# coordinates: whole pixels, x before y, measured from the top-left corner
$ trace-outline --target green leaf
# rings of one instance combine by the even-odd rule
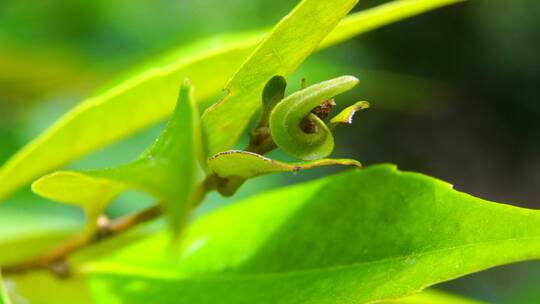
[[[137,303],[160,302],[193,303],[360,303],[398,298],[416,293],[428,286],[501,264],[540,258],[540,212],[486,201],[452,189],[451,185],[424,175],[399,171],[389,165],[379,165],[345,173],[263,194],[222,209],[198,220],[187,230],[179,255],[172,260],[163,235],[155,236],[112,255],[107,259],[84,268],[92,277],[92,284],[96,297],[113,297],[122,302]]]
[[[358,0],[304,0],[299,3],[292,12],[278,23],[272,31],[242,65],[225,87],[229,93],[224,99],[205,111],[202,117],[202,126],[206,136],[208,153],[212,155],[229,148],[233,145],[244,130],[253,115],[260,106],[260,97],[266,83],[275,75],[280,75],[286,78],[312,53],[321,42],[338,24],[341,19],[351,10]]]
[[[162,119],[173,110],[178,85],[184,77],[188,76],[197,87],[195,99],[203,100],[216,94],[231,75],[264,36],[263,34],[253,34],[237,38],[224,37],[212,39],[206,42],[184,48],[150,64],[146,64],[143,69],[133,72],[131,77],[107,87],[85,100],[65,115],[52,126],[17,153],[0,169],[0,200],[4,198],[33,179],[87,153],[120,139]],[[370,30],[440,7],[459,2],[461,0],[402,0],[388,3],[375,8],[356,13],[344,19],[322,43],[319,48],[325,48]]]
[[[262,104],[261,117],[255,129],[258,127],[268,127],[270,114],[278,103],[285,97],[285,92],[287,84],[286,79],[280,75],[276,75],[269,80],[265,86],[263,90],[262,97]]]
[[[165,129],[155,143],[135,161],[118,167],[84,172],[66,171],[56,172],[45,176],[35,182],[31,187],[34,192],[44,197],[61,202],[78,206],[84,209],[88,218],[87,230],[92,231],[95,227],[97,218],[108,204],[119,194],[126,189],[132,189],[144,191],[154,196],[163,203],[175,232],[179,231],[185,220],[198,192],[195,188],[197,175],[197,160],[201,152],[200,146],[199,121],[197,106],[193,100],[191,87],[187,79],[180,90],[180,94],[175,112]]]
[[[233,150],[229,150],[217,154],[211,157],[208,161],[209,168],[220,177],[227,178],[234,177],[243,179],[247,179],[268,174],[279,172],[297,172],[301,170],[322,166],[336,165],[353,166],[362,167],[358,161],[349,159],[322,159],[306,162],[286,163],[271,159],[255,153],[245,151]]]

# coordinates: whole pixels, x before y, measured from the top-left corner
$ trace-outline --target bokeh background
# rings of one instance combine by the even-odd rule
[[[293,88],[298,88],[302,76],[312,83],[343,74],[353,74],[361,80],[361,85],[352,93],[337,100],[342,103],[363,99],[371,101],[371,109],[358,114],[354,125],[338,129],[336,156],[357,158],[366,165],[383,162],[396,163],[401,169],[422,172],[450,182],[458,189],[486,199],[532,208],[540,207],[540,2],[533,0],[471,0],[464,3],[441,9],[376,30],[312,56],[290,80]],[[293,7],[297,0],[93,0],[46,0],[36,1],[2,0],[0,4],[0,164],[88,94],[131,68],[165,52],[212,35],[253,30],[273,25]],[[540,262],[526,262],[497,268],[439,285],[444,289],[494,303],[540,303]],[[77,225],[82,217],[79,210],[39,199],[24,189],[0,206],[0,236],[14,235],[21,230],[32,232],[55,228],[59,234],[63,227]],[[70,168],[94,168],[126,162],[143,150],[162,129],[159,124],[74,162]],[[240,197],[327,174],[333,170],[321,169],[296,175],[283,174],[250,181],[239,193]],[[148,205],[149,199],[139,194],[129,193],[119,198],[108,211],[114,217]],[[199,214],[233,201],[212,195]],[[356,10],[381,4],[386,1],[363,0]],[[274,158],[287,158],[275,151]]]

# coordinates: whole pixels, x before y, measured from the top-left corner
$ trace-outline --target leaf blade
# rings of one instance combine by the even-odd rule
[[[540,258],[540,212],[485,201],[454,190],[446,183],[420,174],[397,171],[393,166],[383,165],[370,167],[260,195],[214,213],[194,223],[187,233],[179,258],[173,261],[155,256],[142,260],[139,253],[151,248],[157,253],[161,242],[158,238],[150,239],[96,264],[88,265],[87,271],[96,278],[99,291],[105,294],[114,293],[124,299],[150,299],[166,301],[168,297],[188,302],[253,303],[297,303],[301,302],[332,303],[350,303],[378,301],[411,295],[430,285],[484,269],[508,263]],[[136,291],[121,287],[135,281],[140,288]]]
[[[197,164],[201,154],[199,128],[199,117],[196,104],[193,99],[191,85],[186,79],[180,90],[177,106],[169,122],[154,144],[149,147],[139,158],[130,163],[116,167],[90,171],[60,171],[45,176],[33,183],[32,189],[35,193],[50,199],[78,206],[84,209],[88,219],[87,232],[93,231],[98,217],[112,200],[122,192],[128,189],[133,189],[146,192],[155,197],[164,205],[174,232],[178,232],[185,221],[192,202],[196,195]]]

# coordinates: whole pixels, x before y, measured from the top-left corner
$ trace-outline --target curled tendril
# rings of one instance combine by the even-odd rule
[[[312,112],[313,109],[336,96],[351,89],[358,83],[358,79],[352,76],[342,76],[337,78],[329,80],[310,86],[290,95],[279,102],[273,109],[270,115],[269,125],[272,138],[276,145],[286,153],[299,159],[304,160],[315,160],[323,158],[331,154],[334,148],[334,139],[330,129],[324,121]],[[308,133],[302,126],[304,119],[310,120],[312,126]]]

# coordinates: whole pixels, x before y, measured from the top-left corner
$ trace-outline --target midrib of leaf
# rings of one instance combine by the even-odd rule
[[[478,242],[456,246],[436,249],[423,252],[380,259],[375,260],[328,267],[310,269],[306,270],[260,273],[225,272],[219,273],[194,273],[160,269],[154,269],[137,267],[111,262],[99,262],[95,264],[90,263],[80,268],[81,273],[100,274],[128,275],[167,280],[191,279],[202,280],[237,280],[242,279],[253,280],[280,279],[292,276],[298,276],[321,273],[327,273],[345,270],[360,268],[372,265],[382,265],[392,263],[398,261],[404,261],[415,258],[420,258],[430,256],[444,255],[450,251],[456,251],[477,246],[492,245],[500,246],[502,242],[506,242],[511,243],[517,241],[540,241],[540,236],[532,237],[508,238],[482,242]],[[530,259],[538,258],[539,254],[531,254]],[[485,268],[478,267],[475,271],[479,271]],[[516,261],[523,261],[523,258],[517,258]],[[540,248],[540,243],[536,245]]]
[[[99,90],[100,95],[94,95],[85,100],[65,115],[39,136],[18,152],[0,168],[0,200],[38,176],[98,148],[112,143],[162,119],[172,111],[179,83],[185,76],[189,76],[195,86],[195,99],[203,100],[219,92],[223,85],[242,61],[264,36],[264,34],[255,34],[223,43],[205,51],[187,52],[177,51],[166,60],[159,60],[157,65],[134,76],[104,90]],[[362,11],[345,18],[321,44],[319,48],[325,48],[362,33],[435,8],[459,2],[463,0],[402,0],[392,2],[373,9]],[[129,94],[138,89],[142,92],[135,98]],[[126,111],[139,108],[138,112]],[[216,64],[222,70],[216,71]]]
[[[389,269],[392,279],[364,289],[365,294],[360,293],[357,298],[361,298],[362,302],[373,303],[393,298],[399,298],[414,295],[437,283],[454,279],[469,273],[504,264],[526,260],[523,251],[517,251],[513,257],[504,256],[495,262],[488,262],[489,258],[502,246],[514,246],[518,243],[527,242],[525,246],[530,252],[528,259],[539,258],[538,252],[540,248],[540,237],[531,237],[529,238],[515,238],[470,244],[446,248],[420,253],[372,261],[314,269],[297,271],[274,273],[252,273],[193,274],[133,267],[107,263],[91,266],[85,270],[98,278],[103,275],[107,277],[128,277],[181,283],[190,281],[212,285],[224,282],[236,284],[254,282],[266,283],[274,281],[300,280],[307,281],[329,278],[335,278],[335,284],[339,284],[340,279],[347,281],[347,283],[369,281],[371,271],[375,275],[383,273]],[[448,259],[449,255],[458,253],[465,262],[460,263],[455,260],[456,266],[452,271],[439,273],[430,269],[434,261]],[[400,289],[384,288],[388,286],[397,286],[405,279],[405,287],[409,278],[418,270],[428,273],[427,275],[413,284],[413,288],[406,291]],[[476,249],[482,249],[480,254],[474,253]]]

